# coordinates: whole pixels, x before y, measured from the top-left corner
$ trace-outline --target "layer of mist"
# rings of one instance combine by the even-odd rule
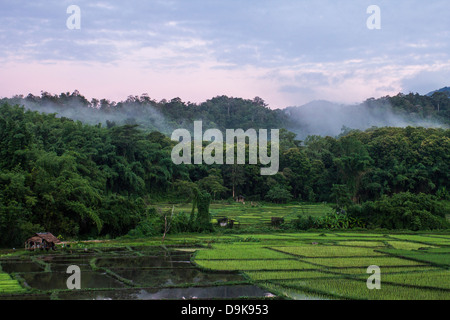
[[[160,112],[149,103],[141,103],[128,100],[112,107],[104,108],[95,107],[90,104],[88,105],[80,99],[72,98],[62,104],[49,101],[34,101],[20,97],[16,97],[8,99],[9,103],[16,104],[23,106],[28,110],[51,114],[56,114],[56,117],[60,118],[64,117],[87,124],[94,125],[102,124],[102,126],[121,125],[138,125],[143,129],[150,131],[157,131],[168,134],[173,131],[173,127]]]
[[[129,96],[127,100],[118,103],[94,99],[90,102],[76,91],[72,94],[62,94],[58,96],[53,96],[44,92],[40,98],[30,95],[26,97],[20,96],[0,100],[14,104],[22,105],[27,109],[44,113],[48,113],[93,125],[101,124],[105,126],[122,125],[137,125],[147,131],[157,131],[170,136],[175,129],[184,128],[192,131],[193,119],[204,120],[204,129],[215,127],[231,129],[236,129],[245,123],[247,127],[254,125],[271,129],[279,129],[283,127],[297,134],[298,139],[303,140],[308,136],[312,135],[336,137],[350,129],[365,130],[374,127],[403,127],[448,128],[449,126],[440,122],[422,107],[418,106],[409,110],[399,107],[393,107],[388,98],[369,99],[358,105],[345,105],[324,101],[314,101],[299,107],[291,107],[281,110],[266,110],[260,106],[261,111],[250,104],[224,97],[214,99],[203,105],[203,111],[196,105],[187,105],[181,102],[172,104],[164,100],[158,103],[145,95],[138,97]],[[230,108],[231,104],[236,104],[234,112],[240,117],[234,117],[230,124]],[[259,122],[253,123],[253,112],[259,111]]]
[[[417,114],[409,114],[393,109],[391,105],[386,101],[380,102],[376,101],[366,102],[356,105],[346,105],[338,104],[326,101],[314,101],[299,107],[289,107],[283,110],[292,119],[288,129],[297,134],[297,138],[304,139],[310,135],[328,136],[335,137],[349,129],[366,130],[373,127],[405,127],[410,126],[414,127],[437,128],[449,128],[445,124],[439,123],[432,119],[427,119],[422,117]]]

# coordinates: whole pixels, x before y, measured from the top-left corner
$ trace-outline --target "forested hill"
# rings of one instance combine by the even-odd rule
[[[446,94],[450,99],[450,87],[446,87],[442,88],[438,90],[433,91],[427,94],[427,96],[431,96],[435,93],[442,93]]]
[[[444,211],[434,206],[434,199],[450,199],[450,130],[417,128],[384,128],[351,132],[339,138],[313,136],[306,139],[304,145],[300,145],[293,134],[285,130],[280,131],[279,173],[272,176],[261,176],[258,165],[175,165],[171,160],[171,152],[175,142],[159,132],[145,132],[134,125],[110,126],[90,125],[53,115],[27,111],[22,107],[1,103],[0,109],[0,246],[19,245],[34,232],[48,231],[66,237],[92,237],[105,236],[114,237],[138,230],[144,235],[158,234],[163,223],[149,211],[149,204],[158,200],[191,201],[194,189],[218,199],[229,199],[236,194],[245,195],[248,201],[269,201],[278,203],[290,201],[329,202],[350,210],[352,205],[369,204],[355,211],[374,227],[425,229],[441,228],[444,224]],[[189,221],[189,216],[179,215],[171,231],[197,231]],[[406,202],[411,208],[405,213],[385,199],[399,194],[395,205],[402,209]],[[393,215],[382,219],[369,213],[379,209],[384,215],[390,207]],[[380,204],[369,203],[380,200]]]
[[[365,130],[372,127],[405,127],[409,126],[418,127],[449,127],[450,123],[450,99],[442,92],[437,92],[429,96],[424,96],[417,94],[399,94],[392,97],[388,96],[377,99],[372,98],[367,100],[362,103],[354,105],[344,105],[323,101],[315,101],[300,107],[289,107],[284,110],[294,122],[288,128],[297,134],[302,140],[309,135],[332,136],[336,136],[340,134],[343,128]]]
[[[65,117],[95,125],[100,124],[110,127],[116,125],[139,125],[142,130],[149,131],[157,130],[167,135],[179,128],[192,129],[194,120],[202,120],[204,128],[233,129],[285,128],[297,134],[302,141],[309,135],[334,136],[340,135],[342,127],[364,130],[373,126],[380,127],[403,127],[410,126],[439,127],[450,125],[450,100],[444,92],[435,92],[431,96],[415,94],[399,94],[392,97],[388,96],[377,99],[371,98],[358,105],[346,106],[323,102],[314,102],[304,106],[279,109],[267,105],[262,98],[257,97],[252,100],[222,96],[215,97],[199,104],[183,101],[179,98],[157,101],[145,94],[138,96],[130,96],[124,101],[116,102],[105,99],[87,99],[77,91],[54,95],[43,91],[40,96],[29,95],[2,99],[0,102],[7,102],[12,105],[23,105],[28,109],[49,113],[57,113],[59,117]]]
[[[146,132],[156,130],[165,134],[171,134],[175,129],[184,128],[189,130],[193,129],[193,121],[202,120],[204,128],[217,128],[221,130],[236,128],[246,129],[251,128],[284,128],[289,118],[280,110],[271,110],[262,99],[257,97],[252,100],[222,96],[215,97],[200,104],[185,102],[179,98],[175,98],[169,101],[165,100],[157,101],[144,94],[140,96],[130,96],[124,101],[116,102],[105,99],[93,99],[89,101],[76,90],[72,93],[62,93],[58,95],[52,95],[46,92],[42,92],[41,96],[35,96],[30,94],[26,97],[20,96],[1,100],[12,105],[22,105],[31,110],[48,113],[57,113],[59,117],[65,117],[95,125],[100,123],[109,127],[116,125],[137,125]]]

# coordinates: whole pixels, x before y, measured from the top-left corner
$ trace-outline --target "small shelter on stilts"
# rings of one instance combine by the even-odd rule
[[[55,250],[55,246],[56,244],[61,242],[59,239],[50,233],[46,232],[47,233],[37,233],[33,235],[33,236],[26,240],[25,245],[25,249],[29,250],[44,249],[48,250],[50,249]]]

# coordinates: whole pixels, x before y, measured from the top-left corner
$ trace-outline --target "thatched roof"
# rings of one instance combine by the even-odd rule
[[[50,233],[36,233],[36,234],[29,238],[26,242],[34,241],[33,242],[44,240],[48,243],[57,243],[61,242],[60,240]]]

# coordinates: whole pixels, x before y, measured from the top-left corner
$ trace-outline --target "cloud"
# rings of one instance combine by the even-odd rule
[[[448,83],[450,76],[450,66],[448,65],[440,70],[432,71],[422,71],[410,77],[403,79],[402,84],[402,88],[408,88],[410,92],[416,93],[425,94],[440,88],[444,86],[442,84]]]
[[[306,103],[305,99],[326,99],[350,102],[362,100],[369,96],[390,94],[398,90],[425,92],[448,85],[450,41],[449,2],[445,0],[435,0],[429,4],[419,0],[377,1],[381,9],[382,30],[368,30],[366,26],[367,8],[372,1],[323,0],[319,1],[300,0],[230,1],[191,0],[151,1],[76,1],[82,11],[81,30],[68,30],[65,26],[67,16],[66,9],[73,1],[59,1],[33,2],[19,0],[0,3],[0,42],[0,70],[5,77],[16,77],[13,73],[33,65],[55,64],[72,74],[78,74],[80,66],[89,65],[99,83],[109,83],[107,68],[112,66],[126,75],[134,74],[136,81],[130,78],[123,90],[141,86],[140,80],[150,87],[160,87],[157,78],[167,79],[168,83],[178,83],[177,72],[185,71],[184,80],[205,87],[202,101],[210,98],[211,94],[229,92],[236,96],[243,92],[243,88],[251,88],[248,94],[261,96],[271,105],[297,105]],[[39,81],[43,90],[52,91],[52,82],[41,77]],[[38,76],[29,71],[27,81],[36,81]],[[179,96],[180,87],[173,87],[171,96]],[[21,91],[26,84],[16,84],[15,91]],[[15,88],[0,89],[0,95]],[[76,76],[82,87],[86,80]],[[211,88],[211,82],[223,87]],[[119,89],[111,87],[111,94]],[[66,85],[74,85],[67,80]]]

